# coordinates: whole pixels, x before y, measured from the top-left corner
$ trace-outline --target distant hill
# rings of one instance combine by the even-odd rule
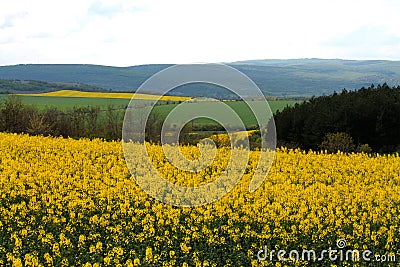
[[[348,90],[353,90],[368,86],[386,83],[390,86],[396,86],[400,84],[400,61],[370,60],[313,59],[297,59],[289,60],[270,59],[266,60],[254,60],[226,63],[248,75],[260,88],[268,96],[281,96],[285,97],[300,96],[316,96],[333,93],[335,91],[341,91],[344,87]],[[90,85],[113,91],[134,91],[148,78],[153,74],[172,65],[162,64],[143,65],[128,67],[116,67],[81,64],[62,65],[64,64],[50,65],[37,64],[31,65],[0,66],[0,79],[37,80],[52,82],[70,82]],[[181,95],[215,97],[221,97],[225,98],[231,96],[228,91],[215,86],[200,84],[191,84],[176,89],[172,94]]]
[[[49,92],[59,90],[76,90],[81,91],[96,92],[105,91],[105,89],[95,86],[88,85],[74,82],[75,83],[67,82],[51,82],[32,80],[18,80],[0,79],[0,93],[26,93],[45,92]]]
[[[0,66],[0,79],[36,80],[52,82],[66,82],[81,83],[95,86],[114,91],[133,91],[139,87],[145,80],[155,73],[171,65],[145,65],[129,67],[113,67],[96,65],[80,64],[22,64],[24,65]]]
[[[400,61],[368,60],[352,60],[330,59],[304,59],[282,60],[254,60],[231,63],[232,66],[243,72],[253,79],[261,89],[272,94],[284,95],[313,95],[317,96],[325,94],[330,94],[334,91],[340,91],[344,88],[350,90],[354,90],[374,84],[376,85],[386,83],[391,86],[396,86],[400,84]]]

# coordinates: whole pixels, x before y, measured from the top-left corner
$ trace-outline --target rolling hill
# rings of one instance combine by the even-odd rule
[[[0,79],[0,93],[23,93],[48,92],[60,90],[73,90],[91,92],[97,92],[104,91],[105,89],[95,86],[74,82],[52,82],[33,80],[4,79]]]
[[[341,91],[344,87],[348,90],[354,90],[374,84],[381,84],[385,82],[392,87],[400,84],[400,61],[370,60],[313,59],[296,59],[288,60],[271,59],[267,60],[254,60],[226,63],[248,75],[260,88],[266,96],[287,97],[295,97],[300,96],[305,97],[329,94],[335,91]],[[68,65],[60,64],[29,64],[25,65],[0,66],[0,79],[36,80],[57,83],[64,82],[84,84],[112,91],[134,91],[148,78],[153,74],[171,65],[163,64],[142,65],[129,67],[116,67],[81,64],[72,64]],[[179,95],[215,97],[225,98],[234,97],[226,89],[222,89],[212,85],[198,84],[190,84],[175,89],[172,94]]]

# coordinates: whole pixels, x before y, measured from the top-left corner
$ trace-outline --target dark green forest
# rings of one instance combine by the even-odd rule
[[[322,150],[331,148],[328,144],[334,142],[347,152],[368,149],[376,152],[387,153],[395,152],[400,150],[400,86],[391,87],[384,83],[383,85],[364,87],[356,91],[349,91],[345,89],[340,93],[334,93],[328,96],[313,97],[309,100],[277,112],[274,116],[277,134],[278,146],[297,147],[303,149]]]

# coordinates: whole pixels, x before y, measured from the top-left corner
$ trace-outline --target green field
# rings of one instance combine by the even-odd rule
[[[241,101],[228,101],[224,102],[235,111],[239,116],[247,128],[256,126],[257,124],[256,120],[252,112],[245,102]],[[284,108],[289,105],[289,106],[294,105],[297,101],[287,100],[270,100],[268,102],[273,113]],[[179,104],[171,104],[167,105],[161,105],[155,107],[155,111],[162,115],[162,117],[166,117],[172,109],[176,107]],[[209,119],[202,118],[194,121],[198,124],[213,124]],[[255,108],[262,107],[262,101],[253,101]],[[204,105],[204,108],[208,108],[213,109],[212,101],[211,103],[205,104],[199,103],[199,105]]]
[[[25,104],[34,106],[41,110],[52,107],[56,107],[60,110],[65,111],[70,108],[77,107],[98,106],[104,108],[110,105],[112,105],[116,107],[125,106],[129,103],[129,99],[104,98],[88,98],[66,97],[60,97],[26,96],[21,96],[22,102]],[[7,95],[3,94],[0,94],[0,101],[7,98]]]
[[[52,107],[54,107],[62,111],[66,111],[75,107],[99,106],[101,109],[105,109],[111,105],[117,109],[125,107],[129,104],[130,99],[104,98],[57,97],[51,96],[52,97],[42,96],[21,96],[22,103],[36,107],[41,110]],[[247,127],[253,127],[257,124],[254,116],[246,104],[242,101],[227,101],[225,103],[235,110],[246,126]],[[160,101],[161,105],[156,106],[154,110],[163,117],[166,117],[171,110],[175,108],[178,104],[171,101]],[[289,100],[270,100],[268,102],[273,113],[274,113],[278,110],[282,110],[284,107],[294,105],[297,101]],[[199,119],[194,122],[200,124],[210,124],[210,120],[206,119]],[[0,101],[6,99],[7,95],[3,94],[2,96],[0,93]],[[255,106],[257,106],[260,101],[255,101]]]

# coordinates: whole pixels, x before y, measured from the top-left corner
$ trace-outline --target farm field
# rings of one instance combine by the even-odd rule
[[[125,108],[129,103],[132,94],[128,93],[105,93],[81,92],[64,90],[60,91],[35,95],[24,94],[20,95],[23,103],[34,106],[41,110],[48,108],[55,107],[63,111],[77,107],[98,106],[102,109],[105,109],[109,106],[113,106],[113,108],[118,109]],[[247,127],[254,127],[257,123],[254,116],[251,111],[243,101],[226,101],[225,103],[238,113],[239,116]],[[164,117],[166,117],[171,110],[175,108],[178,104],[173,102],[188,100],[188,97],[181,97],[165,96],[160,105],[155,106],[154,111]],[[273,113],[284,108],[284,107],[293,105],[299,101],[291,100],[269,100],[268,102]],[[196,120],[196,124],[205,125],[214,123],[207,119],[201,118]],[[156,97],[153,95],[145,95],[141,101],[151,101],[151,98]],[[253,101],[255,107],[262,106],[262,101]],[[6,95],[0,95],[0,102],[8,96]],[[121,113],[125,112],[121,110]]]
[[[101,92],[89,92],[69,90],[60,90],[58,91],[45,93],[35,94],[23,94],[23,96],[35,96],[54,97],[52,96],[59,97],[63,97],[96,98],[108,98],[127,99],[131,99],[134,93],[123,93]],[[142,100],[156,100],[160,97],[158,95],[146,94],[135,94],[135,98]],[[162,96],[160,100],[171,101],[182,101],[189,100],[191,97],[171,96]]]
[[[85,92],[69,90],[62,90],[53,92],[37,94],[16,94],[21,96],[23,103],[35,106],[42,110],[51,107],[56,107],[64,111],[70,108],[77,107],[98,106],[102,108],[112,105],[115,107],[123,107],[129,104],[129,102],[132,97],[133,93],[123,93],[89,92]],[[190,99],[189,97],[169,96],[165,96],[160,100],[165,101],[184,101]],[[144,101],[157,99],[157,95],[138,94],[136,98]],[[8,96],[4,94],[0,96],[0,101]]]
[[[34,96],[21,96],[22,103],[36,107],[41,110],[53,107],[60,109],[61,111],[65,111],[74,107],[98,106],[102,108],[112,105],[115,107],[119,107],[126,106],[130,101],[126,99],[110,98],[84,98],[72,97],[40,96],[42,97]],[[5,95],[0,95],[0,101],[8,97]]]
[[[250,108],[242,101],[228,101],[224,102],[235,111],[243,122],[246,127],[253,127],[257,125],[256,119]],[[297,101],[289,100],[269,100],[268,103],[273,114],[274,113],[283,109],[287,106],[291,106],[298,102]],[[171,104],[167,105],[162,105],[155,107],[155,111],[162,115],[162,117],[166,117],[172,109],[176,107],[179,104]],[[204,118],[196,119],[196,123],[205,125],[206,124],[212,124],[211,120]],[[263,101],[252,101],[255,108],[263,107]],[[214,108],[211,103],[208,107],[212,109]],[[200,103],[197,105],[206,105],[201,103]],[[196,106],[196,103],[192,104]]]
[[[110,93],[88,92],[82,92],[66,90],[58,91],[49,93],[35,94],[18,94],[22,97],[23,103],[30,104],[40,107],[49,107],[53,106],[62,108],[64,109],[76,106],[84,106],[93,105],[104,106],[110,104],[118,106],[123,105],[127,105],[132,96],[132,93]],[[293,105],[299,101],[289,100],[268,100],[272,112],[283,109],[286,105]],[[170,102],[185,101],[191,98],[188,97],[165,96],[161,100]],[[243,109],[242,101],[227,101],[228,105],[235,109]],[[142,94],[138,99],[147,100],[153,100],[158,96],[152,95],[146,95]],[[170,106],[164,106],[161,111],[166,113],[178,104],[170,104]],[[0,94],[0,100],[6,98],[7,94]]]
[[[154,200],[138,187],[126,167],[121,143],[83,139],[79,140],[0,133],[0,266],[7,266],[366,266],[399,266],[398,262],[377,263],[376,256],[387,259],[400,258],[400,160],[399,155],[329,154],[278,149],[271,170],[261,187],[253,193],[248,192],[249,181],[257,163],[258,151],[250,152],[250,160],[243,178],[231,192],[221,199],[209,205],[190,208],[174,207]],[[270,260],[269,256],[264,260],[259,260],[256,254],[266,246],[271,250],[314,250],[318,252],[331,248],[337,250],[338,239],[345,242],[345,249],[371,250],[370,262],[333,261],[326,257],[320,260],[315,259],[279,262],[276,255]],[[222,172],[228,153],[221,148],[214,164],[202,172],[186,177],[202,183],[213,180]],[[162,147],[149,144],[150,155],[159,170],[168,178],[180,177],[182,173],[172,168],[163,158]],[[194,157],[199,153],[195,147],[182,147],[183,152],[189,157]],[[175,180],[178,184],[191,182]]]

